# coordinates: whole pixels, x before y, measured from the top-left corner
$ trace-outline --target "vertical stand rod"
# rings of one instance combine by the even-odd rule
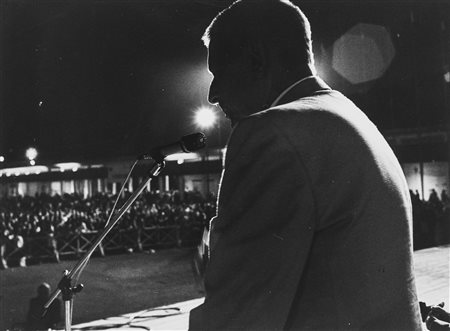
[[[71,299],[64,302],[65,306],[65,331],[71,331],[72,317],[72,305],[73,299]]]

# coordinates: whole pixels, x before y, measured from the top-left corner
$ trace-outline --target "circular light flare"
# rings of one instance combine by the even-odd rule
[[[29,162],[31,166],[34,166],[36,163],[34,159],[31,159]]]
[[[37,148],[31,147],[26,150],[26,154],[25,154],[27,158],[31,161],[35,159],[36,159],[36,158],[38,154],[37,150],[35,149]]]
[[[0,162],[4,162],[5,161],[5,157],[4,156],[0,156]]]
[[[378,79],[383,76],[395,57],[396,51],[391,37],[389,32],[384,26],[372,24],[358,23],[350,29],[334,42],[332,52],[332,68],[349,82],[353,84],[359,84],[364,83]]]
[[[195,111],[195,121],[198,126],[205,129],[213,127],[216,122],[217,118],[215,111],[212,108],[204,106]]]

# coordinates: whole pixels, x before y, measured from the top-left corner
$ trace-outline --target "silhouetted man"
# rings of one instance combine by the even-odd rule
[[[208,49],[208,66],[214,77],[210,87],[209,101],[219,105],[231,121],[233,129],[228,145],[219,194],[217,216],[211,221],[210,258],[205,277],[206,298],[204,304],[193,310],[190,317],[190,329],[295,330],[421,330],[421,325],[412,266],[411,221],[411,205],[407,185],[399,163],[385,140],[371,121],[349,100],[317,77],[314,66],[309,22],[300,9],[287,1],[274,0],[244,1],[237,2],[217,16],[208,28],[203,39]]]

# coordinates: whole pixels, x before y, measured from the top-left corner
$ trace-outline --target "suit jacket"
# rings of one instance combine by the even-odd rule
[[[317,77],[312,77],[299,84],[283,97],[279,105],[252,115],[239,122],[230,136],[218,200],[218,213],[211,225],[210,258],[205,277],[206,298],[204,304],[193,310],[190,317],[190,329],[213,330],[225,329],[264,330],[420,330],[421,326],[413,272],[411,235],[412,213],[408,188],[400,166],[390,147],[374,125],[354,104],[340,93],[331,89]]]

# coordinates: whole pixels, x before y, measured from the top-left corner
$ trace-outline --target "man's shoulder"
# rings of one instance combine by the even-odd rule
[[[300,98],[294,101],[269,108],[253,114],[243,119],[239,126],[248,128],[250,127],[259,131],[271,128],[281,128],[284,132],[291,128],[294,130],[302,129],[304,130],[325,128],[330,125],[335,125],[339,122],[345,123],[349,121],[351,117],[359,116],[363,114],[353,103],[339,92],[332,90],[328,90],[319,92],[309,96]]]
[[[357,108],[351,101],[339,92],[334,90],[326,90],[324,91],[319,91],[311,95],[297,99],[288,103],[282,104],[260,111],[249,116],[244,119],[246,121],[259,121],[264,122],[265,120],[290,119],[294,117],[332,116],[339,113],[343,110],[351,108]]]

